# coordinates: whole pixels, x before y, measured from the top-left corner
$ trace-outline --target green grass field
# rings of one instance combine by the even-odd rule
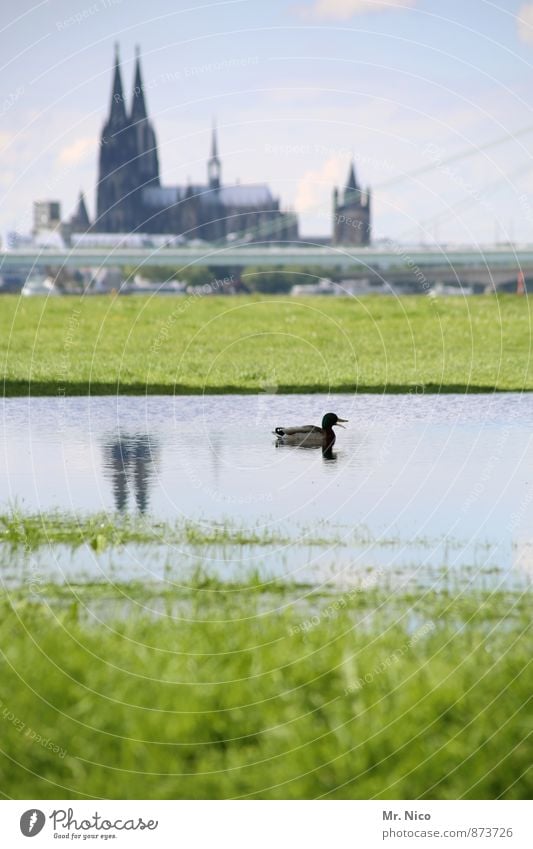
[[[0,301],[0,343],[5,395],[38,395],[134,393],[166,394],[171,393],[376,391],[405,392],[415,387],[429,391],[532,390],[533,382],[531,359],[532,319],[529,299],[509,295],[433,300],[423,296],[401,298],[369,296],[360,299],[326,298],[193,297],[175,298],[100,297],[48,299],[5,296]]]
[[[332,595],[318,594],[302,602],[293,590],[270,592],[251,583],[228,587],[215,581],[208,585],[164,589],[163,601],[151,587],[91,585],[59,589],[43,586],[38,597],[19,591],[0,599],[0,672],[1,784],[12,798],[318,798],[530,798],[533,791],[530,742],[531,650],[528,603],[516,593],[470,591],[456,595],[389,593],[384,588]],[[113,611],[113,604],[129,599],[121,615]]]

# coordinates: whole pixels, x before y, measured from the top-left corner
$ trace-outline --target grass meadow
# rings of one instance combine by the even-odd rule
[[[0,314],[0,343],[5,395],[112,394],[173,394],[276,391],[285,392],[406,392],[416,386],[417,390],[451,392],[533,389],[530,299],[510,295],[434,300],[425,296],[341,298],[233,297],[68,297],[53,299],[3,296]]]
[[[312,584],[252,573],[223,579],[210,567],[210,550],[221,544],[233,559],[252,541],[267,548],[280,541],[243,527],[224,525],[194,530],[189,522],[165,523],[112,515],[28,514],[13,510],[0,516],[0,571],[13,577],[13,564],[25,562],[18,581],[4,581],[0,596],[0,783],[13,798],[438,798],[530,798],[533,787],[531,764],[531,636],[529,598],[524,590],[474,585],[469,574],[426,586],[368,571],[352,584]],[[81,545],[117,556],[125,545],[141,543],[146,574],[156,574],[157,545],[163,537],[169,544],[166,580],[87,579],[43,579],[35,554],[54,561],[59,547],[77,551]],[[178,542],[192,544],[205,556],[205,567],[183,572]]]
[[[0,781],[13,798],[384,798],[530,798],[533,788],[530,754],[531,646],[526,598],[512,592],[392,593],[382,587],[327,594],[258,584],[252,580],[229,586],[213,580],[181,587],[125,585],[44,586],[32,594],[19,590],[0,597],[0,721],[3,755],[0,761]]]

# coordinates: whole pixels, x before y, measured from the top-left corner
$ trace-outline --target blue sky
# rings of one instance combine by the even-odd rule
[[[2,63],[0,106],[0,230],[30,230],[33,199],[61,199],[65,216],[74,205],[80,187],[86,192],[90,214],[94,213],[98,138],[109,104],[114,41],[119,41],[126,93],[131,90],[135,44],[141,44],[147,104],[157,132],[163,183],[205,180],[211,121],[217,119],[224,182],[267,181],[285,206],[298,210],[304,235],[330,233],[332,188],[345,180],[350,155],[355,158],[359,182],[374,189],[374,235],[408,241],[489,242],[510,239],[533,241],[533,3],[444,0],[242,0],[223,2],[109,0],[3,0],[1,12]]]

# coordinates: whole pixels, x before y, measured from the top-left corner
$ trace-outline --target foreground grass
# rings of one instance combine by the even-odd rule
[[[173,617],[149,613],[156,593],[147,588],[63,588],[56,598],[51,587],[37,604],[19,595],[0,598],[0,722],[2,730],[1,785],[13,798],[226,798],[230,797],[279,798],[530,798],[533,786],[529,743],[531,640],[526,636],[530,617],[523,599],[510,593],[389,597],[383,589],[296,601],[294,592],[267,594],[252,583],[229,587],[212,582],[207,591],[201,585],[165,592]],[[97,618],[95,599],[130,598],[128,616]]]
[[[531,367],[531,308],[529,298],[502,296],[433,300],[423,297],[308,298],[304,299],[244,297],[175,298],[101,297],[57,299],[2,297],[0,316],[0,355],[6,395],[38,395],[140,393],[162,394],[175,393],[373,391],[404,392],[416,387],[425,391],[533,390],[533,371]]]

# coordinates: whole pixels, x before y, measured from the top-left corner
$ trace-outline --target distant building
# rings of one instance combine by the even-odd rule
[[[68,220],[62,223],[61,231],[64,242],[67,246],[72,246],[72,233],[86,235],[90,229],[91,225],[87,210],[84,194],[80,191],[77,205],[75,210]]]
[[[68,223],[71,232],[86,233],[90,226],[90,222],[86,206],[85,198],[83,192],[80,192],[77,207],[74,213],[71,217]]]
[[[33,231],[35,235],[44,231],[52,231],[58,229],[61,225],[61,207],[59,201],[35,201],[33,205]]]
[[[42,200],[33,202],[33,218],[32,243],[34,246],[50,248],[61,248],[64,246],[63,233],[63,226],[61,220],[61,206],[59,201]]]
[[[371,236],[371,196],[370,189],[362,190],[356,181],[355,170],[353,162],[350,167],[346,185],[342,193],[335,189],[333,195],[333,243],[337,245],[360,246],[370,245]]]
[[[163,187],[160,182],[158,149],[155,131],[148,117],[141,72],[139,51],[137,51],[133,94],[131,109],[127,110],[123,91],[118,50],[116,54],[109,116],[103,128],[100,145],[96,219],[92,224],[92,231],[108,233],[125,233],[134,232],[184,235],[186,239],[214,241],[245,236],[258,241],[292,240],[298,237],[296,216],[282,212],[279,203],[265,184],[223,186],[216,132],[213,128],[211,152],[207,165],[207,183]]]

